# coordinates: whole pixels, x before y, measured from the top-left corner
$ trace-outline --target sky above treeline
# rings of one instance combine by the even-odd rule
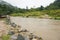
[[[13,5],[14,6],[16,6],[20,8],[26,8],[27,5],[28,7],[29,8],[34,8],[42,6],[41,5],[45,7],[49,5],[49,4],[54,2],[56,0],[3,0]]]

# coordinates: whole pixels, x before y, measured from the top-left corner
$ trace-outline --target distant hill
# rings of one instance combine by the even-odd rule
[[[7,15],[14,13],[23,13],[27,10],[26,9],[22,9],[14,6],[10,4],[7,2],[0,0],[0,16],[5,15],[9,14]]]
[[[49,9],[60,9],[60,0],[55,0],[55,2],[50,4],[50,5],[45,8]]]
[[[8,3],[4,1],[0,0],[0,15],[4,15],[9,14],[14,11],[16,7],[15,7]]]
[[[0,4],[4,5],[2,4],[10,5],[10,4],[4,1],[0,1]]]
[[[2,1],[0,0],[0,5],[3,6],[4,6],[4,5],[8,7],[8,6],[12,8],[13,7],[15,7],[10,4],[4,1]]]

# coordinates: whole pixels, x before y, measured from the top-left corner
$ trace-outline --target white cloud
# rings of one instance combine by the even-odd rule
[[[3,0],[6,1],[11,4],[18,7],[22,8],[26,8],[27,5],[29,8],[34,7],[38,7],[42,5],[45,7],[46,6],[55,1],[56,0]]]

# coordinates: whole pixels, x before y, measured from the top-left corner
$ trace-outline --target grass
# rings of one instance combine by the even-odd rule
[[[9,40],[10,36],[11,35],[3,35],[2,38],[2,40]]]
[[[12,16],[16,16],[27,17],[38,17],[38,18],[42,16],[43,14],[44,16],[44,13],[39,11],[32,11],[34,12],[30,12],[22,13],[14,13],[10,15]]]
[[[24,17],[29,17],[42,18],[46,18],[42,16],[46,16],[44,15],[47,14],[49,19],[49,17],[53,17],[50,19],[56,19],[60,20],[60,9],[56,9],[58,10],[48,10],[38,11],[34,11],[22,13],[12,13],[11,16],[15,16]]]

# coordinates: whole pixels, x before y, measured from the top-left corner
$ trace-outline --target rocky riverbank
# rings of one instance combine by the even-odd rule
[[[42,40],[42,38],[37,36],[38,35],[35,35],[27,30],[28,29],[22,29],[22,27],[21,26],[16,24],[13,22],[10,21],[12,20],[6,19],[9,21],[8,24],[11,25],[10,32],[9,34],[13,36],[11,36],[12,40],[17,40],[15,39],[20,40]]]
[[[7,18],[5,22],[5,20],[1,21],[0,22],[0,40],[42,40],[42,38],[37,36],[38,35],[35,35],[27,30],[28,29],[22,29],[22,27],[18,25],[13,22],[11,22],[11,20]],[[9,37],[9,35],[10,35],[10,36]]]

